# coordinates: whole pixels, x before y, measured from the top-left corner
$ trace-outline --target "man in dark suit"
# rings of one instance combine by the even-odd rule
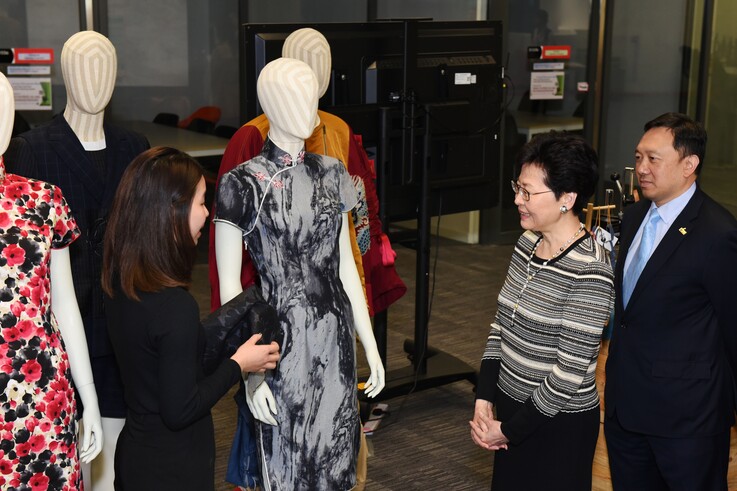
[[[737,222],[732,215],[698,188],[696,180],[704,158],[707,136],[702,126],[683,114],[667,113],[645,124],[645,132],[636,149],[636,172],[644,199],[628,208],[622,221],[619,258],[615,270],[616,296],[614,325],[606,369],[605,405],[606,409],[605,432],[614,489],[650,491],[664,489],[703,490],[727,489],[730,426],[734,423],[737,350]]]

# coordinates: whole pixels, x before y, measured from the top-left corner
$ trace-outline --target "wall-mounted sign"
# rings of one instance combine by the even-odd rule
[[[571,55],[571,45],[561,45],[559,46],[541,46],[542,50],[541,59],[570,59]]]
[[[50,75],[51,73],[51,66],[37,65],[9,65],[7,68],[7,75],[35,75],[33,76]]]
[[[530,91],[530,100],[548,100],[563,99],[564,87],[564,72],[560,71],[540,71],[542,72],[531,72]]]
[[[527,51],[529,59],[540,59],[544,60],[559,59],[570,59],[571,55],[571,45],[557,45],[555,46],[534,46],[528,47]]]
[[[565,63],[563,62],[533,62],[533,70],[563,70]]]
[[[52,103],[51,82],[51,78],[27,77],[7,77],[13,89],[16,110],[26,110],[30,111],[45,110],[52,110]]]
[[[0,63],[11,64],[33,64],[52,65],[54,62],[54,52],[53,48],[0,48]]]

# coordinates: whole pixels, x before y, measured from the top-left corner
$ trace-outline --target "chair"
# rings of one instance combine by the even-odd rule
[[[154,117],[153,122],[155,123],[169,126],[176,127],[179,121],[179,115],[172,113],[159,113]]]
[[[214,130],[214,135],[220,137],[228,139],[232,138],[235,133],[237,132],[238,128],[232,126],[226,125],[218,125]]]
[[[194,118],[185,129],[196,132],[208,134],[212,134],[215,128],[215,124],[208,120],[200,118]]]
[[[198,119],[202,119],[211,122],[214,128],[221,116],[221,111],[219,107],[215,106],[202,106],[196,110],[186,118],[178,122],[178,127],[188,129],[193,120]]]

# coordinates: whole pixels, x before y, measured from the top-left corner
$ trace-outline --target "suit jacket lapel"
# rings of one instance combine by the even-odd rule
[[[633,304],[636,300],[639,294],[646,289],[647,285],[661,268],[665,265],[667,261],[684,240],[687,235],[681,233],[679,229],[684,228],[692,232],[694,225],[693,223],[697,218],[703,199],[703,195],[698,188],[683,210],[674,221],[652,254],[641,274],[631,296],[628,306]]]
[[[49,130],[50,145],[60,158],[61,162],[73,173],[75,177],[85,188],[90,197],[100,202],[103,196],[104,188],[101,177],[88,157],[78,138],[61,114],[52,120]]]

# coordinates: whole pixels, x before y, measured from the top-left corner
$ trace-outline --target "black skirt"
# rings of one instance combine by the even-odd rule
[[[541,426],[527,438],[517,445],[510,445],[508,450],[498,450],[495,455],[491,490],[496,491],[560,490],[571,491],[587,491],[591,490],[593,460],[600,426],[600,411],[598,406],[593,409],[576,413],[559,413]],[[498,389],[495,406],[498,420],[503,422],[511,417],[523,404],[512,399]]]
[[[114,486],[116,491],[181,491],[185,490],[214,491],[214,471],[215,449],[213,421],[210,414],[180,430],[169,430],[157,414],[145,415],[136,415],[129,412],[126,422],[117,443],[115,455],[115,481]]]

